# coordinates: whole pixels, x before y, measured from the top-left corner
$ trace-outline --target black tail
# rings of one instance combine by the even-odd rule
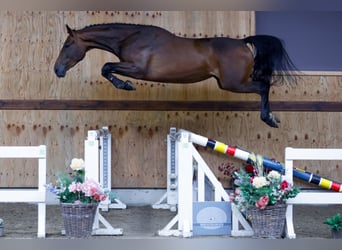
[[[276,37],[272,36],[264,35],[257,35],[245,38],[244,41],[253,45],[256,50],[255,62],[252,76],[253,80],[268,82],[271,84],[277,83],[286,83],[292,85],[296,84],[297,81],[298,71],[289,56],[285,49],[281,40]]]

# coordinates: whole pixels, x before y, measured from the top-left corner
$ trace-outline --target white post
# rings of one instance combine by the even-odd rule
[[[292,204],[288,204],[287,206],[286,213],[286,231],[287,237],[291,239],[296,238],[296,235],[294,231],[293,218],[293,206]],[[289,183],[293,184],[293,162],[292,160],[288,160],[288,150],[291,148],[286,148],[285,151],[285,178]]]
[[[178,153],[177,161],[178,171],[178,184],[180,192],[178,194],[178,229],[183,232],[183,237],[190,237],[192,229],[192,219],[193,199],[193,195],[192,178],[193,174],[192,165],[192,149],[191,144],[189,141],[189,133],[181,133],[179,141],[176,146]]]
[[[95,130],[91,130],[89,131],[88,132],[88,136],[86,141],[85,142],[84,152],[85,168],[85,177],[87,178],[91,178],[99,182],[100,182],[99,169],[99,142],[97,139],[97,133]]]
[[[174,138],[176,135],[176,128],[170,128],[170,134],[167,135],[167,195],[166,200],[167,204],[171,211],[176,211],[176,209],[178,198],[178,171],[176,161],[177,154],[176,145],[176,139]]]
[[[39,167],[38,174],[39,172],[38,188],[39,192],[43,192],[45,197],[46,189],[45,185],[46,183],[46,164],[46,145],[41,145],[39,146],[39,150],[38,169]],[[38,230],[37,237],[41,238],[45,238],[46,226],[46,203],[44,202],[39,202],[38,205]]]
[[[205,174],[203,168],[199,167],[198,169],[197,167],[197,192],[198,194],[197,201],[202,202],[206,201],[205,200]]]

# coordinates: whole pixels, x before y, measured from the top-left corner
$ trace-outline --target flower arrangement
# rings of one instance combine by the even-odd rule
[[[262,210],[269,206],[284,202],[289,198],[293,198],[300,192],[299,188],[293,187],[289,182],[282,178],[281,174],[279,172],[272,170],[267,172],[263,171],[253,165],[247,165],[238,172],[234,172],[233,176],[235,188],[235,192],[230,194],[230,200],[237,206],[239,210],[244,211],[252,207],[256,207]]]
[[[70,165],[71,171],[68,173],[59,173],[57,178],[56,185],[54,185],[51,183],[46,185],[47,190],[55,194],[59,200],[63,203],[73,203],[77,204],[86,203],[96,203],[105,200],[107,196],[106,192],[102,188],[99,183],[91,179],[85,179],[85,172],[84,163],[83,159],[73,158]]]

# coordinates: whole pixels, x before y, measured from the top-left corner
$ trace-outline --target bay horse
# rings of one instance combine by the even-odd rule
[[[288,55],[280,39],[274,36],[264,35],[251,36],[241,39],[234,39],[226,37],[200,38],[188,38],[180,37],[160,27],[149,25],[116,23],[90,25],[79,30],[75,30],[66,25],[68,35],[54,65],[54,71],[57,77],[64,77],[68,70],[84,59],[86,52],[94,48],[104,50],[112,53],[118,58],[120,62],[106,62],[102,68],[102,76],[108,80],[118,89],[135,90],[134,85],[128,80],[124,82],[113,74],[117,74],[136,79],[169,83],[195,83],[212,77],[216,79],[220,88],[226,90],[239,93],[255,93],[261,95],[261,120],[272,127],[278,127],[279,120],[271,113],[269,102],[269,94],[270,86],[276,82],[285,82],[295,75],[291,74],[295,67]]]

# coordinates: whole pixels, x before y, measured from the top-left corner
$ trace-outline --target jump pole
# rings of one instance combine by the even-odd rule
[[[194,143],[204,147],[210,148],[215,151],[229,155],[242,160],[250,164],[254,164],[256,160],[260,160],[264,167],[269,168],[267,169],[275,170],[285,175],[285,168],[283,164],[257,154],[235,147],[208,138],[191,132],[190,132],[190,140]],[[298,168],[293,168],[292,173],[294,177],[307,182],[313,184],[317,185],[322,188],[338,192],[342,192],[342,183],[326,179],[322,177],[309,172],[307,172]]]

